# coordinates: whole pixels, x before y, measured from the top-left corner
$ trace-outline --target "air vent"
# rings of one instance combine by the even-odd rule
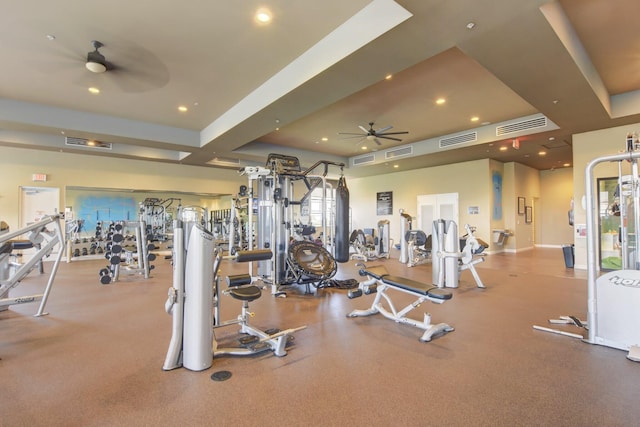
[[[90,148],[112,150],[112,143],[108,142],[104,142],[90,139],[79,138],[73,137],[65,137],[65,145],[72,146]]]
[[[208,164],[217,165],[223,165],[236,166],[240,165],[240,159],[234,158],[220,157],[216,157],[208,162],[207,161]]]
[[[371,163],[375,162],[375,155],[373,154],[368,154],[366,155],[357,157],[352,159],[352,164],[355,166]]]
[[[443,138],[439,140],[439,147],[444,148],[455,145],[471,142],[477,141],[477,132],[472,132],[470,133],[457,135],[452,137]]]
[[[526,120],[505,125],[496,127],[496,136],[503,136],[508,134],[520,132],[547,126],[547,118],[544,116],[532,119]]]
[[[409,145],[410,146],[406,146],[386,151],[385,154],[385,159],[389,160],[390,159],[394,159],[400,157],[407,156],[413,154],[413,146]]]

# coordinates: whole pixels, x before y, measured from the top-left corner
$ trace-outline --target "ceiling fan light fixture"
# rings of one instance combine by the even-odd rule
[[[87,61],[85,65],[88,70],[92,72],[97,74],[102,73],[106,71],[106,65],[98,62]]]

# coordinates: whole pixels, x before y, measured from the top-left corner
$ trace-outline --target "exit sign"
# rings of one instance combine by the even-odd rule
[[[47,175],[43,173],[37,173],[32,175],[32,181],[35,182],[46,182],[47,180]]]

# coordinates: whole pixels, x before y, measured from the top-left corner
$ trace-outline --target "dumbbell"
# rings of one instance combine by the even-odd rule
[[[104,285],[109,284],[111,281],[111,272],[109,268],[104,268],[99,271],[100,278],[100,282]]]

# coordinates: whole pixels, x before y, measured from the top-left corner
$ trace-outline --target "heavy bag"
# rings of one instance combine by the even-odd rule
[[[347,187],[345,177],[340,177],[336,191],[336,203],[335,226],[335,258],[337,262],[343,263],[349,261],[349,192]]]

